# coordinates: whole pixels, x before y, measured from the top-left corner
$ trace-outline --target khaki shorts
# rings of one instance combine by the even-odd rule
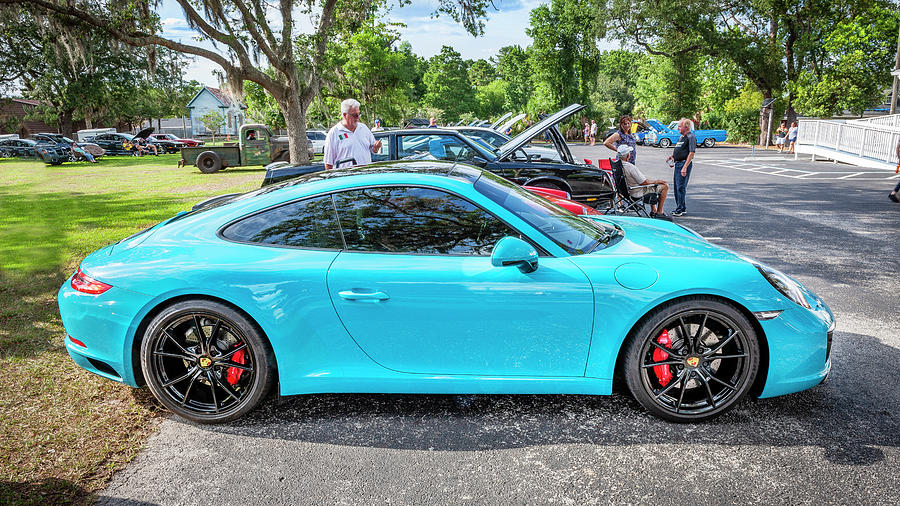
[[[644,195],[652,193],[659,193],[658,185],[654,185],[640,188],[629,191],[630,196],[635,199],[643,198]]]

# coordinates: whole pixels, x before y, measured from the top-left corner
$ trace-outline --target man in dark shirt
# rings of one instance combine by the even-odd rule
[[[672,215],[678,217],[683,216],[686,212],[686,204],[685,199],[686,193],[686,189],[692,168],[692,163],[696,149],[696,138],[692,130],[693,125],[691,121],[683,117],[678,124],[678,129],[681,136],[679,140],[675,145],[672,155],[666,161],[674,160],[674,194],[676,207]]]

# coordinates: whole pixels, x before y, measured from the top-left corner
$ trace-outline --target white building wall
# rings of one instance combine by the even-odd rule
[[[195,136],[209,133],[200,118],[212,110],[218,111],[225,119],[224,123],[216,132],[217,135],[236,135],[244,121],[244,111],[233,101],[231,107],[223,107],[220,101],[210,92],[204,88],[196,98],[190,103],[190,123],[191,135]]]

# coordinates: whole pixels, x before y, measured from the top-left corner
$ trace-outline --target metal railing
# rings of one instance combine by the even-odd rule
[[[872,125],[877,125],[900,128],[900,114],[896,114],[892,115],[888,115],[850,120],[850,122]]]
[[[818,156],[856,165],[893,168],[898,162],[896,149],[900,136],[900,129],[889,123],[897,120],[900,115],[895,115],[871,119],[887,121],[884,124],[858,121],[804,120],[800,122],[795,152],[812,154],[814,159]]]

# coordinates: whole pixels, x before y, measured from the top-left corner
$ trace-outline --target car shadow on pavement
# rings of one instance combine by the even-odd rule
[[[269,401],[235,423],[201,427],[205,430],[241,436],[330,444],[410,450],[473,451],[560,444],[582,444],[607,446],[669,444],[788,447],[793,446],[819,447],[831,463],[849,465],[868,465],[885,459],[880,446],[899,446],[900,428],[894,372],[900,360],[900,351],[868,336],[838,332],[834,346],[835,364],[829,381],[812,390],[771,399],[745,400],[734,410],[714,421],[697,424],[671,424],[649,415],[627,394],[604,396],[548,395],[411,395],[331,394],[297,396]],[[862,371],[856,376],[849,371]]]

